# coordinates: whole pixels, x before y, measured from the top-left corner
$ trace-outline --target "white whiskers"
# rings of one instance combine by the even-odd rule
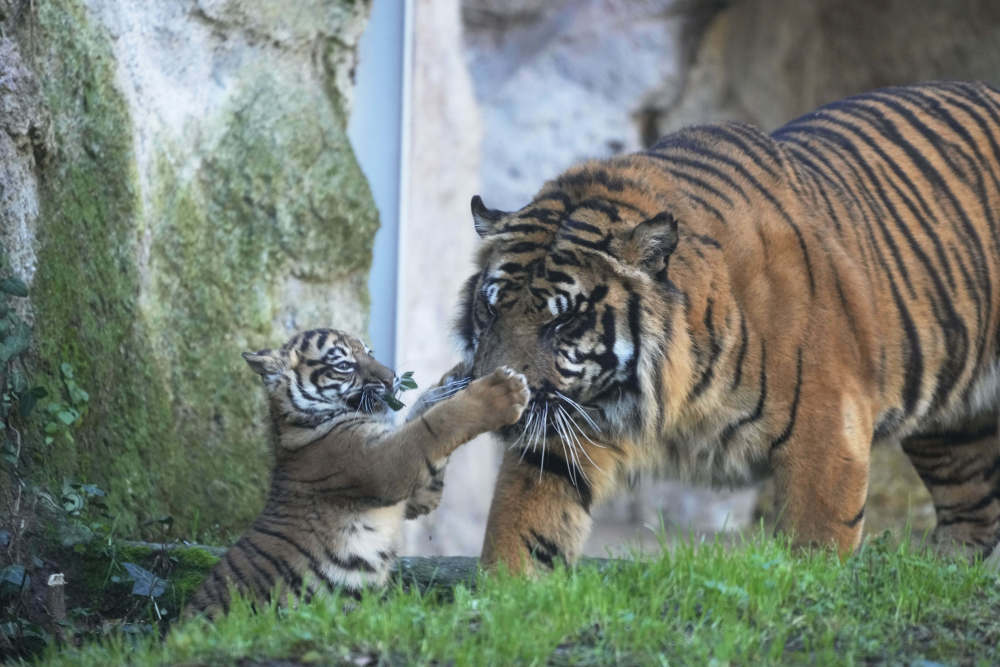
[[[446,399],[454,395],[466,387],[471,381],[472,377],[465,377],[453,380],[446,383],[430,389],[423,395],[422,399],[425,403],[430,404],[436,403]]]
[[[509,445],[510,449],[521,448],[521,462],[528,451],[540,450],[540,463],[539,480],[544,471],[547,442],[550,432],[558,437],[567,458],[569,477],[574,487],[578,487],[577,470],[588,484],[589,478],[582,463],[584,459],[594,468],[603,473],[603,469],[590,456],[587,445],[604,448],[604,446],[594,441],[582,425],[574,417],[573,411],[578,415],[592,434],[599,434],[602,430],[582,405],[559,392],[554,392],[559,401],[539,403],[534,402],[527,407],[523,428],[519,436]]]

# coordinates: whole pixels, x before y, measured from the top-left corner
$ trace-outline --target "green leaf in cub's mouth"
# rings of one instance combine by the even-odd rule
[[[399,392],[416,389],[418,385],[413,378],[413,371],[407,371],[400,376],[399,387]],[[384,391],[381,397],[392,410],[398,411],[406,405],[398,399],[392,391]]]

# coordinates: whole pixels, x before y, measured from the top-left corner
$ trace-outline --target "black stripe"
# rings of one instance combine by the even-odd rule
[[[905,439],[902,444],[905,449],[908,445],[914,449],[914,453],[919,453],[919,447],[916,441],[938,441],[949,447],[959,445],[974,444],[984,439],[996,436],[998,431],[997,423],[992,423],[972,431],[941,431],[916,434]]]
[[[622,205],[617,200],[609,199],[605,199],[589,198],[577,204],[574,208],[574,212],[581,210],[592,210],[601,213],[607,217],[609,221],[613,223],[621,220],[619,213],[616,206]],[[626,204],[628,208],[633,209],[636,207]],[[595,234],[601,231],[595,227]]]
[[[739,315],[740,315],[740,339],[741,341],[735,364],[736,368],[733,380],[730,389],[734,390],[739,387],[742,381],[743,366],[748,346],[748,334],[747,325],[744,313],[741,308]]]
[[[306,561],[312,573],[329,588],[333,588],[333,583],[323,574],[318,559],[308,550],[295,540],[282,533],[275,531],[271,531],[260,526],[254,526],[255,530],[260,533],[282,541],[286,543],[298,552]]]
[[[334,565],[344,570],[351,571],[361,571],[374,574],[377,570],[375,566],[361,556],[355,554],[351,555],[346,558],[341,558],[331,552],[328,548],[324,548],[326,558]]]
[[[241,538],[240,543],[244,544],[258,556],[272,565],[276,572],[297,592],[303,588],[303,581],[300,575],[283,560],[279,560],[262,549],[247,536]]]
[[[843,522],[846,526],[852,528],[857,526],[861,521],[864,517],[865,513],[865,506],[863,505],[857,515],[851,519]]]
[[[801,392],[802,376],[802,348],[799,347],[797,353],[796,382],[790,412],[788,423],[783,431],[771,444],[771,454],[786,443],[790,437],[794,429]]]
[[[768,391],[766,365],[766,348],[762,339],[761,344],[761,360],[759,376],[759,385],[758,400],[752,413],[727,426],[722,432],[720,436],[720,441],[724,448],[728,448],[737,431],[744,426],[759,420],[763,415],[764,407],[766,400]]]
[[[714,301],[709,297],[706,308],[704,318],[704,323],[709,339],[709,357],[701,376],[693,388],[690,396],[690,400],[695,400],[707,389],[714,375],[715,364],[719,357],[723,347],[717,338],[712,319]]]
[[[538,468],[541,472],[564,478],[576,490],[581,506],[589,514],[592,501],[592,490],[589,482],[576,465],[568,463],[564,458],[551,452],[543,454],[542,452],[529,449],[523,451],[520,462],[533,468]]]
[[[530,538],[522,535],[522,541],[528,551],[533,559],[537,560],[550,569],[553,569],[556,560],[562,560],[565,564],[566,560],[561,550],[555,542],[540,534],[536,530],[530,529]]]

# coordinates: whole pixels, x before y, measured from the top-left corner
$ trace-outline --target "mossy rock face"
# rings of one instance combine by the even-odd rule
[[[223,99],[209,114],[189,119],[181,135],[149,121],[120,86],[121,71],[109,32],[79,0],[53,0],[36,4],[30,36],[36,74],[51,118],[53,152],[40,170],[37,270],[31,289],[35,344],[35,379],[61,396],[60,365],[71,364],[77,383],[91,394],[82,420],[69,439],[30,443],[31,475],[54,490],[67,478],[105,488],[121,532],[134,534],[148,520],[170,515],[175,535],[218,540],[234,536],[258,512],[266,489],[269,458],[263,390],[239,352],[282,343],[297,328],[332,326],[365,332],[368,302],[365,285],[377,219],[371,195],[346,138],[343,96],[331,94],[335,77],[322,66],[294,68],[294,53],[272,68],[254,51],[245,52]],[[357,31],[357,8],[330,0],[353,20],[345,29]],[[354,53],[350,40],[331,47]]]

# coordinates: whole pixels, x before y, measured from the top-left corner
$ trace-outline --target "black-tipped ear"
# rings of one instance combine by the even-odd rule
[[[641,267],[648,273],[659,279],[666,279],[665,273],[670,254],[675,250],[678,242],[678,228],[677,221],[670,212],[662,212],[639,224],[631,231],[627,244],[628,259]]]
[[[286,360],[271,350],[267,349],[256,352],[243,352],[242,355],[247,362],[251,369],[266,379],[280,374],[288,368]]]
[[[495,226],[497,222],[507,214],[503,211],[487,208],[479,195],[474,195],[471,201],[471,208],[475,229],[479,236],[484,238],[496,232]]]

